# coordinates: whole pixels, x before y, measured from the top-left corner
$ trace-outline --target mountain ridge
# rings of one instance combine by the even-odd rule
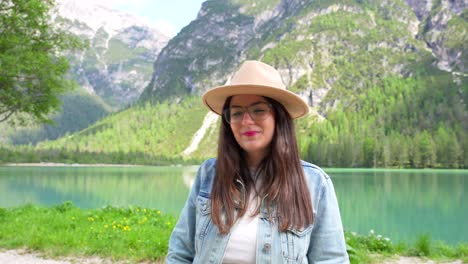
[[[316,1],[312,3],[288,0],[278,1],[259,1],[255,2],[238,0],[234,1],[216,1],[210,0],[204,2],[196,20],[180,32],[163,50],[154,65],[154,72],[151,82],[141,96],[142,100],[153,98],[157,100],[185,94],[199,94],[210,87],[220,85],[234,69],[236,62],[248,59],[259,59],[265,57],[259,56],[274,47],[277,40],[282,40],[290,30],[298,29],[300,22],[313,26],[314,18],[320,18],[332,13],[340,12],[344,14],[360,13],[364,17],[367,13],[369,21],[378,14],[383,20],[387,19],[393,23],[405,23],[409,35],[406,40],[401,36],[402,43],[378,43],[374,45],[385,45],[389,48],[395,48],[399,51],[412,53],[432,50],[438,60],[438,66],[444,70],[453,71],[448,65],[458,65],[462,73],[466,73],[464,66],[467,56],[463,51],[466,47],[463,41],[457,43],[462,47],[449,50],[441,45],[442,43],[427,40],[428,44],[417,39],[422,39],[429,33],[436,34],[438,28],[446,28],[449,20],[458,14],[466,13],[466,3],[459,1],[452,1],[456,4],[440,4],[441,7],[434,7],[431,14],[426,7],[421,7],[413,1],[326,1]],[[273,2],[278,3],[261,12],[250,12],[252,6]],[[430,18],[439,21],[433,29],[424,31],[424,29],[431,25]],[[298,69],[302,72],[308,72],[307,66],[295,64],[293,68]],[[385,33],[381,26],[391,26],[387,23],[378,25],[377,31]],[[269,36],[273,41],[269,43],[257,43]],[[285,81],[290,85],[294,84],[300,76]],[[294,77],[294,72],[283,73],[283,78]],[[213,29],[209,31],[201,31],[201,24]],[[402,69],[395,68],[397,72],[404,75],[409,74]],[[271,37],[272,32],[283,29],[278,35]],[[462,36],[462,40],[466,40],[466,29]],[[204,50],[212,49],[214,51],[204,54]],[[289,23],[289,28],[284,28],[281,23],[285,24]],[[299,54],[292,54],[291,59],[296,58]],[[311,36],[317,40],[321,35]],[[282,66],[277,61],[274,66]],[[215,54],[216,50],[220,50],[219,55]],[[311,10],[310,14],[305,14],[307,10]],[[435,19],[442,15],[444,19]],[[262,31],[268,33],[262,37]],[[415,12],[422,18],[421,22]],[[197,54],[197,59],[191,54]],[[168,76],[170,71],[174,76]],[[234,40],[231,36],[238,36]],[[401,67],[397,63],[394,67]],[[285,20],[297,20],[289,22]],[[223,65],[220,70],[219,64]],[[450,1],[441,1],[445,3]]]

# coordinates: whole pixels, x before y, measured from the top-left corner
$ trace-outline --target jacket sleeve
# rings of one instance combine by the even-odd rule
[[[325,179],[320,189],[318,203],[314,205],[316,210],[313,229],[311,234],[308,252],[308,263],[318,263],[322,264],[329,263],[349,263],[349,258],[346,250],[346,246],[339,208],[334,189],[331,179],[326,175]]]
[[[194,243],[196,223],[196,200],[200,187],[200,177],[201,171],[199,168],[196,178],[184,207],[180,215],[177,223],[171,235],[169,242],[168,253],[166,257],[166,264],[175,263],[192,263],[195,256],[195,247]]]

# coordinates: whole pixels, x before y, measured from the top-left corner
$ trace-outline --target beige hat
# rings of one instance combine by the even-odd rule
[[[309,109],[308,105],[298,96],[294,93],[287,90],[278,71],[269,65],[259,61],[245,61],[234,75],[228,85],[220,86],[207,91],[203,94],[202,98],[204,103],[209,109],[222,116],[223,106],[227,98],[234,95],[250,94],[268,97],[280,102],[286,109],[293,118],[298,118],[308,113]]]

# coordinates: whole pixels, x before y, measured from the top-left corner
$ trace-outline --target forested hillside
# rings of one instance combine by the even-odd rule
[[[393,77],[384,79],[383,84],[374,87],[359,95],[359,99],[346,108],[339,107],[327,116],[327,121],[307,124],[300,123],[303,131],[300,136],[303,156],[307,159],[326,166],[351,167],[404,167],[425,168],[430,167],[453,168],[467,168],[468,162],[466,148],[468,144],[466,110],[459,102],[463,100],[460,96],[466,92],[466,83],[463,91],[458,88],[456,84],[450,84],[451,74],[441,72],[404,79]]]
[[[0,161],[16,160],[14,162],[47,162],[88,163],[121,163],[144,164],[167,164],[173,162],[183,162],[182,155],[183,150],[190,144],[191,137],[197,130],[202,121],[206,111],[201,105],[198,98],[186,98],[182,101],[169,103],[164,102],[154,105],[147,103],[113,114],[85,129],[57,140],[48,142],[44,141],[34,147],[28,146],[6,147],[1,150]]]
[[[57,141],[40,144],[41,157],[47,157],[48,153],[64,153],[58,161],[86,162],[85,156],[109,156],[108,162],[132,162],[149,164],[168,159],[195,162],[216,154],[217,123],[210,123],[197,149],[186,156],[182,153],[200,127],[207,111],[202,107],[199,96],[205,90],[224,83],[241,61],[248,59],[262,60],[277,67],[289,89],[303,97],[311,107],[313,113],[298,121],[297,127],[302,157],[306,160],[328,167],[399,167],[468,168],[468,113],[467,104],[468,80],[466,51],[468,47],[468,12],[464,1],[435,0],[423,6],[417,1],[349,0],[312,1],[280,0],[207,0],[203,5],[197,18],[172,39],[159,55],[154,65],[153,79],[141,96],[138,105],[105,119],[88,129]],[[140,116],[146,116],[144,123]]]
[[[108,106],[98,97],[81,90],[77,90],[63,95],[61,98],[62,104],[60,111],[52,115],[53,124],[39,124],[31,123],[24,125],[13,125],[9,123],[0,123],[0,144],[33,144],[45,140],[54,140],[66,134],[75,132],[87,127],[111,112]]]

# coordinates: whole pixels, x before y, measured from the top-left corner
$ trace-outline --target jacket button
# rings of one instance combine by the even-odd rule
[[[265,245],[264,243],[264,249],[265,251],[269,251],[271,248],[271,244],[270,243],[266,243]]]

